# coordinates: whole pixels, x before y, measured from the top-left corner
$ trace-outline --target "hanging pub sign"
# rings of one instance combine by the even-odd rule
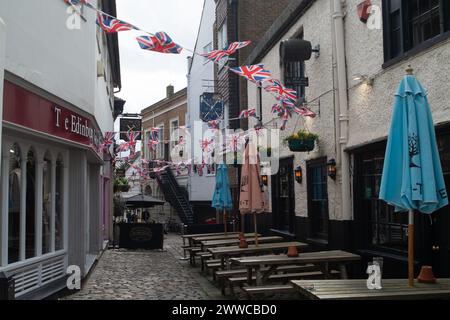
[[[286,77],[285,82],[286,86],[295,86],[308,87],[309,85],[309,78],[307,77]]]
[[[211,122],[209,121],[219,120],[223,119],[224,113],[224,103],[222,99],[218,99],[214,93],[204,93],[200,98],[200,119],[205,122]]]
[[[142,119],[136,118],[121,118],[120,121],[120,139],[128,142],[127,132],[131,131],[136,132],[141,132],[142,130]],[[136,139],[137,140],[142,140],[141,138],[141,134],[139,134]]]

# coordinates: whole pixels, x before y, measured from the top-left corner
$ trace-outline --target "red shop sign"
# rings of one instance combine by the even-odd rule
[[[98,146],[102,137],[101,133],[95,126],[91,120],[41,97],[5,80],[4,91],[4,105],[3,120],[9,122],[41,132],[88,146]]]

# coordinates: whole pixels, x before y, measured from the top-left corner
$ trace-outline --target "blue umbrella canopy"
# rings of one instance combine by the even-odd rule
[[[392,121],[386,153],[380,192],[380,198],[395,207],[397,212],[416,210],[426,214],[430,214],[447,205],[448,200],[436,139],[433,121],[425,89],[413,75],[406,75],[402,81],[396,95]]]
[[[233,208],[233,204],[231,195],[230,186],[228,175],[228,170],[226,164],[220,164],[217,169],[216,176],[216,184],[214,193],[212,201],[212,206],[218,210],[230,210]]]
[[[396,207],[397,212],[409,211],[408,240],[408,274],[409,286],[414,286],[414,211],[416,210],[426,214],[430,214],[447,205],[448,201],[436,139],[434,125],[429,105],[426,91],[412,73],[412,68],[408,67],[406,75],[402,81],[396,94],[393,115],[384,164],[379,198]]]

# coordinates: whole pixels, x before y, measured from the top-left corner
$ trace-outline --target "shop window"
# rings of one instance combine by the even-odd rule
[[[450,30],[450,5],[447,0],[384,0],[383,4],[384,24],[385,60],[387,61],[402,55],[431,39],[445,33]]]
[[[31,148],[27,154],[27,176],[26,199],[26,259],[32,258],[36,256],[35,243],[35,215],[36,203],[35,199],[36,181],[36,155],[34,150]]]
[[[21,152],[20,147],[16,144],[10,149],[9,166],[9,203],[8,207],[9,215],[8,238],[8,263],[14,263],[20,261],[20,230],[21,218],[20,214],[21,208],[21,178],[22,174],[21,161]]]
[[[51,191],[52,169],[52,164],[51,159],[49,154],[47,153],[44,158],[43,167],[42,195],[42,254],[45,254],[51,252],[51,225],[52,195]]]
[[[63,201],[64,197],[63,190],[63,179],[64,169],[63,161],[61,156],[59,156],[56,162],[55,179],[55,239],[55,248],[57,251],[63,249]]]

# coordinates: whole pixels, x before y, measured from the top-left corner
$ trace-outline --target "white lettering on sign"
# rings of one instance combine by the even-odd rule
[[[62,109],[58,107],[54,107],[55,116],[55,127],[60,128],[63,120],[64,125],[64,130],[69,132],[75,134],[88,138],[89,138],[91,143],[98,145],[100,140],[96,133],[94,129],[89,126],[88,120],[84,119],[79,116],[72,114],[69,116],[63,117]]]

